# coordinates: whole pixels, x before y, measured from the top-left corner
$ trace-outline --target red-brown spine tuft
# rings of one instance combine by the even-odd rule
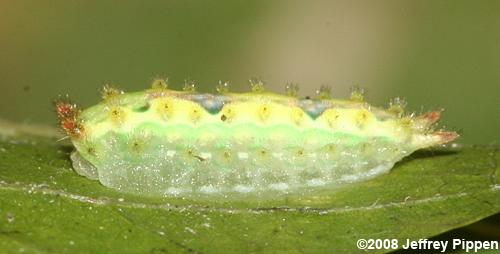
[[[415,127],[423,131],[430,132],[434,131],[433,130],[433,126],[441,117],[443,111],[442,109],[440,110],[432,111],[416,117],[414,123],[415,121]]]
[[[64,130],[66,134],[73,138],[81,138],[84,133],[84,129],[82,121],[79,118],[80,111],[77,106],[77,105],[72,103],[67,96],[65,97],[59,97],[54,103],[56,112],[59,122],[60,127]]]
[[[421,120],[427,122],[427,126],[428,124],[429,126],[437,122],[441,117],[442,111],[444,110],[438,110],[430,112],[429,112],[419,117]]]
[[[433,133],[434,136],[438,137],[439,141],[439,144],[444,144],[452,141],[458,138],[459,136],[459,134],[455,132],[448,132],[442,131],[438,131]]]

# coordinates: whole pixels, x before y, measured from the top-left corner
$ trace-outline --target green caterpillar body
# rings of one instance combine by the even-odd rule
[[[374,107],[364,102],[360,93],[354,93],[351,100],[335,100],[327,98],[313,99],[273,94],[257,89],[250,93],[199,94],[192,91],[176,91],[167,89],[162,81],[157,81],[155,87],[141,92],[126,93],[110,88],[105,89],[105,101],[81,112],[74,105],[64,100],[57,103],[57,111],[63,128],[71,138],[76,150],[71,156],[75,170],[80,174],[99,181],[106,186],[127,192],[150,196],[167,195],[191,196],[210,195],[244,195],[257,194],[263,196],[275,193],[299,193],[320,188],[328,188],[375,177],[389,171],[395,163],[416,150],[445,143],[455,139],[458,135],[453,132],[433,132],[431,126],[440,118],[440,111],[432,112],[416,117],[403,117],[401,105],[396,103],[388,111]]]

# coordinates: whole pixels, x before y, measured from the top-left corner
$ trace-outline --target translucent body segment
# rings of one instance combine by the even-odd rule
[[[397,145],[384,138],[372,138],[364,139],[347,134],[334,134],[318,131],[303,131],[282,126],[263,129],[259,127],[246,125],[230,127],[208,126],[198,129],[191,126],[160,128],[152,124],[147,124],[138,128],[130,134],[110,132],[93,143],[99,152],[95,154],[92,163],[99,171],[98,177],[103,184],[120,190],[147,195],[189,195],[219,193],[235,193],[276,191],[291,192],[310,187],[331,185],[356,181],[374,176],[388,171],[394,163],[411,151],[402,149],[401,143]],[[75,163],[75,167],[89,166]],[[286,137],[300,137],[299,140]],[[211,140],[206,143],[203,139]],[[84,153],[85,157],[92,156]],[[214,129],[221,130],[214,133]]]
[[[76,171],[79,174],[93,180],[98,180],[99,178],[97,168],[85,159],[77,152],[73,152],[70,157],[72,161],[73,165],[73,167]]]

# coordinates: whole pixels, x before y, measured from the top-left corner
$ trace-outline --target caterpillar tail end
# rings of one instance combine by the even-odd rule
[[[443,110],[441,108],[440,110],[432,111],[419,116],[415,118],[415,128],[420,132],[424,134],[422,139],[418,138],[421,143],[418,147],[423,148],[430,147],[445,144],[451,142],[455,140],[460,136],[457,132],[451,131],[444,131],[440,130],[438,131],[434,131],[434,127],[436,123],[440,120]]]
[[[436,140],[436,145],[445,144],[455,140],[459,137],[459,134],[456,132],[437,131],[432,134],[433,138]]]

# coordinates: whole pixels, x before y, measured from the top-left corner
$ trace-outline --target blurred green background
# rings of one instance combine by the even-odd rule
[[[105,81],[114,81],[126,90],[140,90],[148,86],[153,77],[168,76],[172,87],[181,88],[186,77],[198,82],[202,91],[213,91],[218,80],[230,80],[234,91],[246,91],[249,77],[260,77],[266,82],[269,90],[282,93],[285,82],[293,81],[301,84],[301,95],[311,95],[321,85],[331,85],[335,97],[347,97],[351,86],[358,85],[366,88],[369,101],[376,105],[386,105],[390,97],[401,96],[408,100],[409,108],[418,112],[439,108],[446,108],[442,127],[462,133],[461,143],[497,144],[500,113],[500,1],[271,1],[267,0],[251,1],[228,0],[222,1],[183,0],[169,1],[151,1],[117,0],[81,1],[53,0],[48,1],[0,0],[0,118],[29,123],[55,123],[50,101],[59,94],[69,94],[84,107],[94,104],[99,100],[98,90]]]

